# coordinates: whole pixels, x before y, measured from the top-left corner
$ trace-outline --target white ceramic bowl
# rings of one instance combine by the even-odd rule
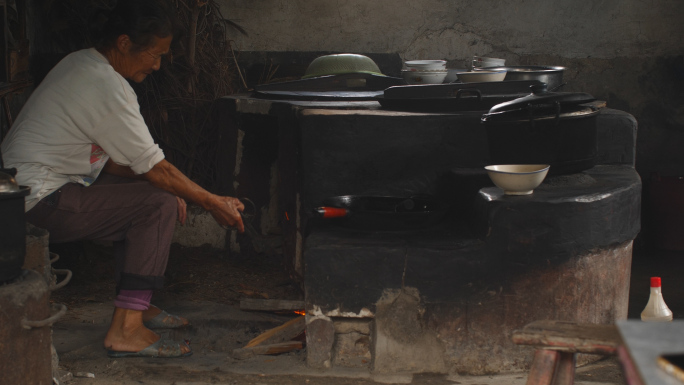
[[[447,75],[447,71],[418,71],[402,70],[402,76],[407,83],[411,85],[418,84],[439,84],[443,83]]]
[[[473,56],[472,66],[473,68],[480,67],[484,67],[505,66],[505,59],[485,57]]]
[[[441,71],[446,70],[446,60],[414,60],[410,61],[406,61],[405,64],[408,70],[417,71]]]
[[[519,164],[515,165],[491,165],[485,167],[490,178],[496,186],[504,190],[504,194],[509,195],[527,195],[532,194],[533,190],[539,186],[545,178],[550,167],[549,165],[535,164]]]
[[[464,72],[468,72],[467,71],[466,69],[448,69],[447,71],[447,75],[444,80],[444,83],[451,83],[457,80],[458,80],[458,73]]]
[[[503,70],[499,71],[491,71],[477,70],[479,71],[465,72],[456,73],[459,80],[465,83],[480,82],[485,82],[502,81],[505,79],[507,71]]]

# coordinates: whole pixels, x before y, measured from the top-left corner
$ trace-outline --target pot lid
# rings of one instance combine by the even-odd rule
[[[524,73],[535,74],[549,74],[562,72],[567,68],[560,66],[494,66],[492,67],[479,67],[473,68],[474,71],[487,70],[504,70],[508,72]]]
[[[14,178],[10,175],[4,172],[0,172],[0,194],[5,193],[12,193],[20,191],[19,186]]]
[[[470,97],[483,97],[492,96],[511,95],[513,98],[523,96],[529,91],[532,86],[540,86],[545,84],[538,80],[518,80],[514,81],[461,83],[436,84],[414,85],[402,85],[390,87],[384,90],[384,99],[414,100],[419,99],[456,99]]]
[[[282,82],[258,85],[254,87],[255,95],[268,97],[275,92],[282,93],[286,92],[297,93],[306,93],[314,95],[322,93],[344,92],[350,94],[357,94],[369,92],[380,92],[390,87],[406,84],[402,78],[399,78],[361,73],[347,73],[349,74],[332,75]]]
[[[581,104],[588,103],[596,100],[593,96],[587,93],[555,92],[548,92],[546,84],[530,86],[532,93],[526,96],[496,105],[490,109],[489,114],[511,111],[529,110],[531,109],[538,110],[545,107],[556,110],[565,106],[575,106]]]

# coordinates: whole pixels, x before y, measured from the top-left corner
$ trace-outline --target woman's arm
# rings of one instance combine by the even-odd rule
[[[240,212],[244,210],[244,206],[237,198],[216,195],[207,191],[189,179],[173,165],[164,159],[158,163],[147,173],[140,175],[135,174],[129,167],[116,164],[110,158],[103,169],[103,172],[123,177],[148,180],[153,185],[186,200],[196,203],[212,214],[216,221],[220,224],[237,228],[240,233],[244,232],[244,226]]]
[[[240,212],[244,210],[244,205],[236,198],[216,195],[207,191],[192,181],[188,178],[174,166],[165,159],[158,163],[149,171],[141,175],[153,185],[184,199],[198,204],[211,214],[219,224],[237,228],[240,233],[244,232],[244,226]]]
[[[113,162],[110,157],[106,163],[102,171],[102,172],[122,177],[133,179],[141,180],[145,180],[145,176],[135,174],[130,167],[119,165]],[[180,197],[176,196],[178,207],[178,221],[183,225],[185,224],[187,217],[187,205],[184,199]]]

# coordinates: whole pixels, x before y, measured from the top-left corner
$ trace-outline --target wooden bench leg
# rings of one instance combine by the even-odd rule
[[[576,362],[576,354],[567,352],[560,352],[560,359],[557,367],[555,373],[554,385],[573,385],[574,383],[575,372]]]
[[[560,352],[551,350],[541,349],[537,349],[535,352],[533,361],[526,384],[529,385],[551,385],[553,380],[556,367],[560,359]]]

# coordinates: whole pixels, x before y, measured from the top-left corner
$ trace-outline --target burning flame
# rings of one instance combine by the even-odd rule
[[[304,315],[306,314],[304,310],[295,310],[294,313],[300,315]]]

